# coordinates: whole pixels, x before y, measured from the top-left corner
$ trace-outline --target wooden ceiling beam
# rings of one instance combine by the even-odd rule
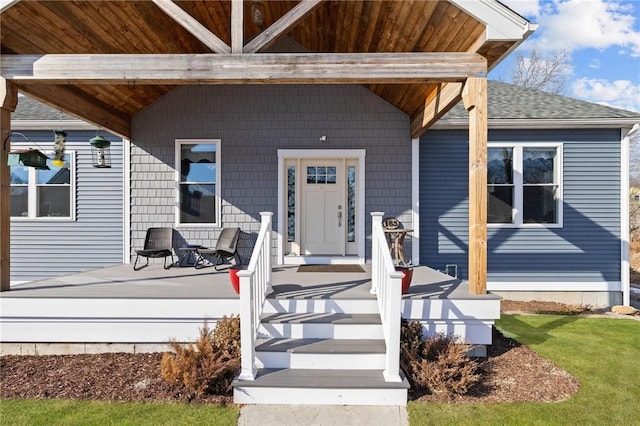
[[[161,10],[189,32],[214,52],[224,54],[231,52],[231,47],[224,42],[207,28],[171,0],[152,0]]]
[[[114,110],[94,99],[68,86],[38,85],[22,84],[16,82],[20,91],[56,109],[60,110],[122,137],[127,139],[131,139],[131,118],[125,114]],[[55,99],[55,103],[51,102]]]
[[[467,78],[487,74],[487,60],[476,53],[430,53],[364,53],[332,54],[325,53],[263,54],[220,54],[136,55],[121,54],[111,55],[63,54],[39,55],[4,55],[0,68],[0,75],[5,78],[27,83],[56,84],[168,84],[172,85],[265,83],[278,84],[298,83],[303,84],[318,83],[337,84],[416,83],[434,82],[463,81]]]
[[[296,24],[319,6],[324,0],[303,0],[292,9],[248,43],[243,50],[246,53],[255,53],[263,49],[267,48],[292,28]]]
[[[243,0],[232,0],[231,9],[231,49],[232,53],[237,54],[242,53],[244,42],[244,32],[243,28],[244,24],[244,15]]]
[[[463,83],[456,82],[452,83],[443,83],[439,85],[435,96],[427,99],[423,108],[418,111],[418,113],[411,117],[411,138],[417,138],[444,115],[447,111],[460,101],[462,97]]]

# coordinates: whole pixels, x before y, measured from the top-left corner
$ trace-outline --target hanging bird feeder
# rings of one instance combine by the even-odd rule
[[[19,166],[32,167],[43,170],[49,170],[47,163],[48,157],[40,151],[34,148],[15,150],[9,152],[7,156],[7,166]],[[30,142],[30,138],[21,133],[15,132],[10,132],[2,142],[2,149],[7,151],[7,143],[13,134],[21,136],[26,140]]]
[[[65,152],[65,145],[67,133],[63,130],[54,130],[54,156],[52,164],[57,167],[66,167],[66,164],[64,160]]]
[[[49,170],[47,163],[48,157],[37,149],[25,149],[12,151],[8,155],[7,165],[12,166],[20,166],[33,167],[36,169],[45,170]]]
[[[99,168],[111,168],[110,147],[111,143],[105,138],[99,135],[89,140],[92,147],[92,158],[93,166]]]

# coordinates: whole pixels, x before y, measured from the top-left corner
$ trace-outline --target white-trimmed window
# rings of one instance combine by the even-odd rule
[[[220,140],[193,140],[182,139],[176,141],[176,174],[177,188],[176,221],[178,226],[201,225],[211,225],[220,226]]]
[[[11,215],[12,219],[47,220],[75,220],[75,153],[68,150],[64,157],[65,167],[58,167],[54,166],[51,159],[47,160],[48,170],[39,170],[32,167],[10,166],[10,177],[11,187],[10,191]],[[49,157],[53,157],[52,153],[46,153]]]
[[[562,226],[562,144],[542,143],[532,143],[530,144],[489,144],[487,167],[488,199],[487,221],[489,224]]]

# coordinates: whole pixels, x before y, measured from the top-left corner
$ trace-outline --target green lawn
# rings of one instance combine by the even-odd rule
[[[410,402],[408,407],[411,425],[623,425],[640,425],[640,322],[629,319],[587,318],[562,315],[513,316],[503,315],[496,325],[509,336],[528,346],[574,375],[581,382],[580,391],[569,400],[557,403],[440,404]]]
[[[112,425],[152,426],[169,425],[213,425],[217,426],[236,425],[239,410],[236,406],[222,407],[203,405],[139,403],[69,401],[59,400],[1,400],[0,405],[0,424],[4,426],[23,425],[34,426],[43,425],[80,425],[84,426],[95,425],[105,426]]]

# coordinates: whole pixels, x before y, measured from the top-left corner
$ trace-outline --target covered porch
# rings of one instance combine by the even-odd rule
[[[181,341],[195,340],[206,318],[213,324],[224,315],[238,315],[240,311],[240,298],[233,290],[226,270],[216,271],[212,268],[174,267],[166,271],[159,263],[134,272],[131,265],[120,265],[51,279],[16,285],[0,299],[1,354],[40,354],[109,351],[148,351],[165,350],[167,339],[174,337]],[[453,332],[475,343],[483,343],[494,319],[499,317],[499,298],[490,294],[480,295],[470,294],[467,283],[425,266],[415,267],[412,283],[408,293],[402,296],[402,317],[422,321],[429,332]],[[325,304],[330,312],[340,312],[346,308],[365,311],[376,305],[376,296],[371,294],[371,265],[361,265],[364,272],[298,272],[298,266],[273,266],[273,293],[267,299],[267,304]]]

